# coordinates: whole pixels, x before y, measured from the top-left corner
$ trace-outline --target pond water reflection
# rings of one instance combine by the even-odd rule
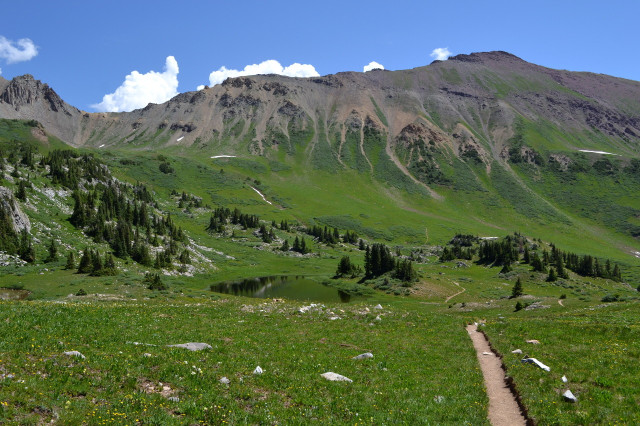
[[[228,281],[212,284],[210,287],[211,291],[227,294],[256,298],[281,298],[293,300],[330,303],[335,302],[347,303],[352,301],[366,299],[362,296],[353,296],[347,293],[302,276],[269,276],[233,281]]]

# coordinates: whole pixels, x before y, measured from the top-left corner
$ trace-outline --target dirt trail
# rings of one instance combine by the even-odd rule
[[[483,375],[489,401],[488,418],[492,425],[497,426],[504,426],[527,425],[526,420],[522,414],[515,398],[508,386],[505,380],[505,376],[501,361],[492,350],[484,334],[477,332],[477,325],[469,325],[466,329],[473,343]],[[489,353],[492,355],[483,355],[483,353]]]
[[[446,303],[451,299],[456,296],[465,292],[466,290],[466,289],[460,286],[459,283],[455,282],[453,282],[455,285],[461,288],[462,288],[462,290],[450,296],[445,299],[445,303]]]

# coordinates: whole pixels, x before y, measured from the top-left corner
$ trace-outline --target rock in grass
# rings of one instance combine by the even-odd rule
[[[174,347],[183,348],[187,349],[191,351],[198,351],[206,349],[211,349],[212,347],[211,345],[204,343],[198,343],[190,342],[188,343],[172,345],[166,345],[169,347]]]
[[[259,366],[258,366],[254,369],[253,373],[254,375],[258,375],[263,374],[263,369]]]
[[[521,349],[516,349],[511,352],[514,354],[521,354],[523,353]]]
[[[180,400],[180,398],[175,396],[170,396],[172,397],[168,397],[168,400],[172,402],[179,402]]]
[[[358,360],[372,358],[373,358],[373,354],[369,352],[368,353],[364,353],[356,356],[351,359]]]
[[[320,375],[323,377],[328,380],[333,381],[339,381],[352,382],[352,380],[346,377],[336,373],[332,372],[327,372]]]
[[[526,340],[526,343],[535,344],[540,344],[540,342],[538,340],[534,339],[529,339],[531,340]]]
[[[145,353],[144,352],[143,357],[152,357],[152,354],[150,353]]]
[[[544,370],[548,372],[550,371],[550,367],[547,366],[535,358],[523,358],[521,361],[521,362],[526,363],[530,363],[535,365]]]
[[[379,304],[377,305],[372,309],[381,310],[384,308]]]
[[[577,398],[574,395],[570,390],[566,390],[563,394],[565,401],[573,403],[577,402]]]
[[[230,382],[230,381],[227,377],[223,377],[218,381],[222,384],[229,384]]]
[[[87,358],[84,355],[78,351],[68,351],[63,353],[64,355],[71,356],[79,357],[83,359]]]
[[[568,381],[567,377],[564,375],[563,375],[561,379],[563,383],[567,383]]]

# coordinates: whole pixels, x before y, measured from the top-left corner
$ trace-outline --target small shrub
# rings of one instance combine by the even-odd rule
[[[560,297],[560,299],[566,299],[567,295],[566,297],[566,294],[562,294]]]
[[[87,293],[84,289],[80,288],[76,293],[75,295],[78,296],[86,296],[87,294]]]
[[[603,302],[607,303],[620,301],[620,296],[617,294],[613,295],[607,294],[609,295],[605,295],[601,300],[601,302]]]
[[[520,301],[518,301],[515,306],[515,310],[516,312],[521,310],[525,307],[524,306]]]

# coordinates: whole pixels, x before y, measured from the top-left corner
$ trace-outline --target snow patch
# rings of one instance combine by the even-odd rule
[[[218,156],[214,156],[210,157],[211,159],[222,158],[234,158],[238,156],[232,155],[216,155]]]
[[[105,144],[102,144],[98,147],[101,148],[105,146]]]
[[[608,155],[621,156],[618,154],[616,154],[603,151],[589,150],[584,150],[582,149],[578,152],[591,153],[606,155]]]
[[[176,140],[178,141],[176,142],[180,142],[183,138],[184,140],[184,136],[182,136]]]
[[[257,189],[253,187],[250,188],[252,189],[261,196],[264,201],[270,205],[272,205],[272,202],[268,201],[262,193]]]

